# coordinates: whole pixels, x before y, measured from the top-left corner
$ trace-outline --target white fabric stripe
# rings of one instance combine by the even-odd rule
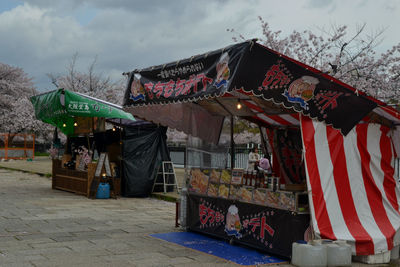
[[[368,130],[368,134],[367,143],[368,150],[371,156],[371,162],[370,167],[372,175],[376,185],[379,189],[382,194],[382,199],[385,210],[390,222],[395,229],[400,229],[400,216],[398,212],[393,208],[386,195],[385,190],[383,185],[384,179],[384,173],[381,167],[381,163],[382,153],[388,153],[380,150],[380,139],[381,133],[379,124],[369,124]],[[400,192],[397,186],[395,190],[397,198],[400,196]]]
[[[330,219],[333,231],[337,239],[352,241],[355,240],[349,231],[343,217],[334,180],[333,171],[333,167],[327,138],[326,125],[323,123],[313,120],[315,131],[315,137],[316,157],[318,161],[318,167],[321,179],[321,184],[326,204],[328,215]],[[352,242],[352,250],[355,254],[355,249],[354,242]]]
[[[396,118],[389,113],[385,111],[385,110],[380,107],[377,107],[372,111],[388,119],[397,123],[400,123],[400,120]]]
[[[388,250],[386,238],[377,225],[367,198],[367,193],[364,184],[362,171],[360,167],[361,159],[357,144],[357,133],[355,128],[352,129],[344,139],[344,147],[346,158],[347,171],[352,195],[355,207],[360,223],[371,237],[374,244],[375,253],[377,253]],[[374,138],[378,138],[374,133],[370,133]]]
[[[307,187],[308,191],[309,205],[311,216],[312,224],[314,232],[319,233],[321,233],[320,232],[317,221],[315,215],[314,203],[312,199],[312,190],[310,182],[310,178],[309,174],[308,169],[307,157],[304,155],[306,151],[304,142],[303,131],[306,132],[309,130],[303,128],[302,121],[301,123],[301,132],[302,136],[303,152],[303,156],[304,160],[306,176]],[[303,118],[301,114],[300,113],[300,120],[301,122]],[[307,152],[309,153],[311,153],[312,152]],[[315,164],[317,163],[312,162]]]
[[[293,116],[286,114],[282,114],[284,115],[280,115],[281,118],[289,122],[294,125],[298,125],[301,123],[296,119],[292,117]]]
[[[271,124],[276,125],[283,125],[279,123],[269,117],[262,113],[260,113],[256,115],[258,116],[258,117],[266,121]]]
[[[393,142],[397,157],[400,158],[400,126],[397,126],[390,130],[390,134],[392,141]]]

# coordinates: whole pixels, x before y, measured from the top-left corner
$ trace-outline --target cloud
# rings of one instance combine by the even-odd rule
[[[122,78],[121,73],[135,68],[164,63],[222,47],[231,44],[231,34],[226,32],[226,28],[235,25],[239,25],[243,22],[251,9],[242,3],[239,11],[234,9],[238,6],[227,5],[226,1],[213,2],[205,6],[200,3],[190,5],[183,1],[177,1],[165,8],[153,8],[145,1],[135,1],[137,5],[127,4],[131,1],[117,1],[112,9],[107,1],[71,1],[67,9],[76,9],[68,16],[60,15],[57,10],[65,6],[44,0],[32,0],[9,11],[0,14],[0,35],[9,37],[0,40],[0,44],[4,49],[0,53],[1,58],[7,63],[11,62],[24,68],[31,76],[35,76],[37,85],[50,87],[50,81],[46,78],[46,73],[62,73],[74,53],[79,52],[78,67],[84,71],[93,59],[98,55],[97,70],[116,79]],[[88,3],[96,7],[96,15],[84,25],[80,24],[78,20],[74,15],[82,7],[88,8]],[[231,17],[222,15],[222,10],[236,15]],[[58,3],[67,3],[64,1],[54,1]],[[41,90],[49,88],[37,88]]]
[[[257,0],[243,1],[239,0],[201,1],[179,0],[172,1],[156,0],[151,1],[143,0],[62,0],[58,1],[48,0],[26,0],[25,4],[19,5],[10,10],[0,13],[0,62],[22,67],[29,75],[34,77],[39,90],[53,89],[45,73],[65,73],[65,69],[73,54],[78,51],[78,69],[85,71],[97,55],[97,71],[116,79],[122,78],[122,72],[177,60],[223,47],[231,44],[233,34],[225,30],[232,27],[248,39],[262,36],[262,31],[257,16],[262,16],[270,25],[273,30],[282,30],[284,34],[288,34],[295,29],[299,31],[307,29],[317,32],[318,27],[334,23],[351,25],[367,21],[369,28],[390,26],[386,35],[390,44],[398,43],[399,39],[395,25],[400,25],[398,16],[387,16],[388,12],[394,14],[399,11],[399,4],[393,0],[386,1],[384,6],[372,1],[334,1],[329,0],[319,1],[314,0],[294,1],[283,0],[274,2]]]

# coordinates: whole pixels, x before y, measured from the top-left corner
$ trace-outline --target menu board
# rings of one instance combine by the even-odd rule
[[[219,184],[218,183],[210,182],[209,182],[207,194],[208,196],[217,197],[218,195],[219,188]]]
[[[231,183],[231,177],[232,179],[231,172],[232,171],[225,169],[223,170],[222,170],[220,179],[220,183],[229,184]]]
[[[233,169],[232,171],[232,175],[231,182],[232,184],[236,184],[238,185],[242,183],[242,178],[244,171],[243,169]]]
[[[202,194],[206,194],[208,185],[209,177],[209,171],[203,171],[199,169],[192,169],[190,173],[189,191]]]
[[[228,198],[234,200],[238,199],[238,195],[241,187],[240,185],[232,185],[231,183],[230,187],[229,196]]]
[[[296,203],[295,196],[296,195],[291,192],[289,192],[279,191],[280,195],[280,199],[279,204],[281,208],[294,211],[296,207]]]
[[[228,198],[229,194],[229,185],[224,184],[220,184],[219,186],[218,195],[219,197],[224,198]]]
[[[213,182],[218,183],[220,179],[221,174],[221,170],[215,169],[211,169],[210,172],[210,182]]]
[[[265,205],[266,201],[266,196],[267,190],[264,188],[255,188],[253,192],[253,199],[254,203],[258,204]]]
[[[252,201],[253,187],[247,186],[242,186],[239,191],[238,194],[238,200],[240,200],[245,202],[249,202],[251,203]]]
[[[222,170],[218,169],[203,169],[195,168],[190,171],[189,179],[189,185],[188,190],[193,193],[233,200],[238,200],[244,202],[267,206],[292,211],[296,210],[296,195],[289,191],[272,191],[271,189],[246,185],[241,185],[244,169],[235,169],[231,171],[226,169]]]
[[[271,207],[279,208],[287,210],[291,210],[294,211],[296,207],[295,203],[296,203],[295,199],[295,195],[291,192],[279,191],[270,191],[268,190],[266,196],[267,194],[266,205],[267,205]]]

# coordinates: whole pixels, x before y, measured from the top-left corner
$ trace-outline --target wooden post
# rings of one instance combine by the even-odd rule
[[[5,134],[5,160],[9,159],[8,158],[8,140],[9,134]]]
[[[35,134],[32,134],[33,140],[32,155],[32,159],[34,159],[35,147]]]
[[[230,120],[230,127],[231,149],[231,169],[234,169],[235,167],[235,146],[233,137],[234,127],[234,120],[233,115],[231,115]]]

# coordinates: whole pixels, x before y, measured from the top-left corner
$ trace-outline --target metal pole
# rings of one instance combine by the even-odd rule
[[[234,119],[232,115],[231,114],[230,121],[230,131],[231,137],[230,135],[231,143],[231,169],[234,169],[235,167],[235,146],[233,137],[234,127]]]

